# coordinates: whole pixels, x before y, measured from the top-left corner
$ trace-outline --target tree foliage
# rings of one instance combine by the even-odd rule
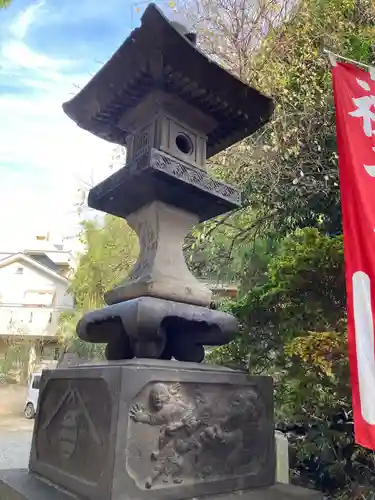
[[[8,7],[11,3],[11,0],[0,0],[0,9]]]
[[[77,269],[69,289],[75,298],[75,313],[64,313],[61,317],[59,329],[60,340],[79,354],[91,357],[104,352],[102,348],[84,343],[78,340],[75,333],[75,327],[82,314],[90,310],[104,306],[104,293],[120,283],[132,266],[138,253],[138,241],[136,235],[122,219],[107,215],[103,221],[97,219],[83,221],[80,239],[85,250],[79,255]]]
[[[71,287],[76,303],[76,308],[82,311],[104,306],[104,293],[118,284],[126,275],[134,263],[138,250],[138,241],[136,235],[122,219],[107,215],[102,223],[97,220],[86,221],[82,223],[81,242],[85,246],[85,251],[79,258],[79,263]]]
[[[238,317],[248,340],[243,345],[242,364],[246,364],[252,372],[278,371],[278,366],[283,366],[285,362],[285,346],[297,338],[315,331],[324,332],[332,330],[337,331],[344,331],[343,318],[345,314],[345,297],[342,238],[321,235],[317,229],[311,228],[297,231],[286,237],[277,245],[272,254],[264,255],[262,245],[258,250],[259,254],[257,274],[253,276],[252,269],[253,262],[249,260],[250,272],[244,267],[242,295],[238,300],[231,304],[231,310]],[[215,354],[229,349],[225,346],[214,350]],[[251,274],[251,287],[246,283],[248,274]]]
[[[272,214],[271,223],[281,235],[296,227],[312,226],[319,227],[332,234],[339,234],[341,230],[334,110],[329,68],[321,49],[325,47],[369,64],[373,57],[372,48],[374,29],[370,3],[366,1],[316,0],[299,2],[297,14],[277,31],[267,38],[254,65],[254,81],[260,88],[274,97],[277,103],[274,118],[268,129],[250,141],[250,148],[246,153],[251,160],[247,160],[245,166],[252,175],[245,181],[245,187],[251,207],[264,214]]]
[[[217,156],[210,165],[217,175],[242,187],[244,194],[244,211],[258,214],[247,227],[236,222],[237,214],[228,221],[237,226],[237,243],[241,244],[254,235],[254,226],[258,233],[271,232],[281,237],[294,229],[308,226],[317,227],[332,234],[339,234],[341,230],[334,110],[329,65],[322,48],[327,48],[368,64],[373,61],[374,15],[370,0],[305,0],[294,3],[263,1],[255,9],[251,0],[216,0],[208,2],[197,0],[200,7],[195,13],[197,27],[203,26],[203,46],[208,46],[221,62],[230,61],[231,69],[274,99],[276,106],[272,122],[248,139]],[[262,17],[266,16],[267,34],[261,44],[257,43]],[[240,25],[229,20],[236,17],[240,8],[246,10],[247,22]],[[212,37],[207,39],[208,27]],[[273,17],[280,21],[271,23]]]

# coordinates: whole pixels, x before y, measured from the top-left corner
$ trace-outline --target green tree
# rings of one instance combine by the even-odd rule
[[[332,234],[341,234],[341,213],[339,199],[335,122],[329,63],[323,53],[325,47],[349,57],[369,64],[374,60],[373,41],[375,33],[374,12],[370,0],[303,0],[299,2],[261,2],[235,1],[215,0],[195,0],[200,6],[195,12],[195,24],[202,29],[202,44],[209,47],[212,54],[251,84],[274,98],[276,107],[273,118],[269,124],[251,137],[214,158],[210,165],[217,175],[242,187],[244,192],[244,211],[257,216],[248,218],[248,226],[234,219],[237,230],[236,243],[241,244],[253,237],[255,229],[257,233],[269,232],[281,237],[297,227],[318,227]],[[260,44],[259,32],[267,35]]]
[[[138,253],[138,241],[135,234],[123,219],[107,215],[102,223],[95,221],[85,221],[82,225],[81,242],[84,246],[85,250],[80,257],[76,272],[71,285],[71,291],[73,292],[78,310],[84,311],[104,306],[104,293],[120,282],[126,275],[132,266]]]
[[[0,9],[8,7],[11,3],[11,0],[0,0]]]
[[[239,319],[248,341],[243,344],[242,364],[248,356],[247,365],[251,371],[260,373],[265,371],[278,373],[278,367],[285,365],[285,345],[304,334],[309,336],[311,332],[344,331],[345,327],[342,323],[345,313],[345,289],[343,265],[343,249],[341,236],[332,238],[320,234],[318,230],[312,228],[297,231],[280,242],[269,256],[262,254],[264,246],[259,245],[257,274],[253,274],[253,262],[249,260],[250,272],[245,268],[240,298],[231,304],[231,310]],[[213,351],[215,354],[229,349],[225,346]],[[251,286],[246,281],[250,274]]]
[[[77,322],[84,313],[90,310],[104,306],[104,294],[123,279],[132,266],[138,253],[138,241],[136,235],[122,219],[107,215],[103,221],[95,220],[83,221],[80,239],[84,246],[84,250],[79,257],[77,268],[70,287],[75,300],[75,314],[62,314],[59,329],[59,336],[63,344],[73,350],[83,355],[92,356],[103,353],[102,346],[92,346],[80,341],[75,334],[75,329]]]
[[[270,215],[267,224],[281,235],[297,227],[316,226],[332,234],[341,234],[341,217],[337,162],[335,118],[329,65],[321,50],[325,47],[362,62],[371,63],[373,56],[374,17],[371,3],[366,0],[305,0],[298,3],[298,10],[291,20],[273,32],[262,45],[254,61],[252,81],[276,100],[276,106],[274,118],[267,129],[249,140],[242,171],[247,170],[250,174],[245,183],[245,190],[248,195],[249,205],[264,217]]]

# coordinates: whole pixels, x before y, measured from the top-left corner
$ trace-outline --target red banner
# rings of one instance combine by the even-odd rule
[[[346,63],[337,63],[332,69],[336,116],[337,135],[344,242],[345,264],[347,295],[349,357],[350,362],[355,435],[356,442],[375,451],[375,339],[374,324],[375,298],[375,83],[368,72]]]

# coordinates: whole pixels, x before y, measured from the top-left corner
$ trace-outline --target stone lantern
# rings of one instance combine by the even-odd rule
[[[109,307],[87,314],[78,325],[78,334],[85,341],[107,343],[107,359],[158,358],[200,362],[204,355],[204,345],[218,345],[230,342],[237,330],[236,321],[230,315],[208,309],[211,299],[211,291],[191,274],[185,262],[182,247],[185,236],[194,225],[240,206],[241,196],[238,190],[211,177],[206,168],[206,159],[256,131],[272,114],[272,101],[244,83],[210,60],[195,45],[196,37],[182,26],[169,22],[155,6],[150,5],[143,16],[141,27],[135,30],[102,69],[76,97],[64,105],[64,110],[79,126],[104,139],[127,147],[126,165],[90,191],[88,202],[90,207],[124,218],[137,233],[140,245],[139,258],[128,276],[115,289],[108,292],[105,298]]]
[[[106,294],[106,307],[86,314],[77,325],[77,334],[85,341],[106,344],[107,362],[59,368],[43,373],[31,453],[29,471],[4,471],[0,473],[0,498],[12,500],[172,500],[214,498],[230,499],[240,496],[255,500],[303,498],[307,500],[321,497],[313,492],[275,484],[275,456],[272,378],[265,376],[253,376],[203,363],[204,347],[224,344],[232,340],[238,329],[237,321],[230,315],[209,308],[212,293],[190,273],[184,260],[182,247],[185,236],[194,225],[242,206],[239,190],[211,177],[206,168],[207,159],[252,134],[270,119],[273,107],[271,100],[232,75],[207,57],[195,46],[196,36],[178,24],[169,22],[158,8],[151,4],[144,13],[140,27],[134,30],[107,63],[77,95],[63,106],[65,112],[77,125],[101,138],[127,147],[126,165],[90,191],[88,202],[92,208],[124,218],[137,233],[140,245],[139,258],[131,271],[117,287]]]

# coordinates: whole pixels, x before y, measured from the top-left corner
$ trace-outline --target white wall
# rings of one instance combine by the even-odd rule
[[[58,279],[20,259],[19,261],[0,268],[0,335],[19,334],[46,335],[52,336],[56,334],[59,316],[62,311],[73,308],[73,298],[67,292],[68,284]]]
[[[74,301],[73,296],[68,293],[67,289],[67,285],[62,284],[57,282],[56,287],[56,293],[55,306],[57,307],[61,307],[65,309],[73,309],[74,307]]]
[[[43,271],[36,268],[27,262],[20,260],[20,261],[12,263],[4,267],[0,267],[0,295],[1,303],[6,304],[25,304],[30,303],[32,292],[40,293],[55,296],[54,303],[55,307],[70,307],[74,304],[72,298],[67,292],[68,285],[57,278],[56,279]]]

